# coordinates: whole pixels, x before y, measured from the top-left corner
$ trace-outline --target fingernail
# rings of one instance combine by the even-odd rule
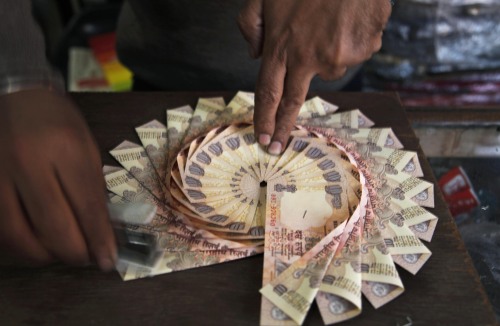
[[[260,134],[259,139],[259,143],[264,146],[266,146],[270,144],[271,139],[270,135],[266,134]]]
[[[281,154],[282,146],[280,142],[275,141],[271,143],[271,144],[268,148],[268,153],[273,155],[277,155]]]
[[[115,265],[112,259],[107,257],[106,257],[99,258],[98,263],[98,264],[101,270],[107,272],[112,271],[115,267]]]

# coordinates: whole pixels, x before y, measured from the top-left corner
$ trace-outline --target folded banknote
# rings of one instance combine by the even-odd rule
[[[225,262],[263,253],[264,264],[262,290],[261,325],[295,325],[303,322],[311,305],[315,300],[326,325],[354,318],[362,312],[362,295],[376,308],[393,300],[405,290],[396,266],[416,274],[432,254],[421,241],[430,241],[438,218],[425,209],[434,205],[434,185],[422,179],[423,174],[416,152],[406,151],[391,128],[373,128],[373,122],[358,109],[336,113],[338,107],[317,97],[304,102],[289,141],[281,155],[270,155],[256,140],[252,123],[254,103],[253,93],[239,92],[227,105],[222,98],[201,98],[194,109],[188,106],[166,110],[166,124],[154,120],[136,128],[141,144],[125,141],[109,152],[123,167],[105,166],[103,170],[112,203],[149,203],[157,208],[149,223],[136,223],[130,218],[126,229],[148,235],[156,242],[159,254],[153,265],[123,259],[116,267],[124,281]]]

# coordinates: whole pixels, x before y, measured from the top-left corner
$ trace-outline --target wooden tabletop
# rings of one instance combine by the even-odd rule
[[[0,268],[0,325],[231,325],[258,325],[260,310],[260,290],[262,277],[262,255],[213,266],[162,275],[152,278],[123,282],[117,273],[102,273],[94,267],[80,269],[61,266],[33,269],[14,267]],[[364,299],[362,315],[342,325],[407,325],[411,319],[413,325],[496,325],[494,313],[440,192],[436,190],[436,208],[429,210],[440,219],[432,242],[427,244],[433,255],[416,277],[400,269],[400,273],[406,293],[377,311]],[[74,99],[80,107],[102,151],[103,163],[117,165],[107,151],[126,139],[139,142],[134,132],[134,127],[154,119],[165,121],[165,109],[188,104],[194,106],[198,97],[223,96],[228,100],[235,94],[229,93],[125,93],[121,94],[73,94]],[[323,98],[340,106],[341,110],[359,108],[380,127],[392,127],[406,149],[418,151],[426,179],[435,183],[435,179],[396,94],[320,93]],[[314,304],[305,321],[305,325],[323,325],[318,310]]]

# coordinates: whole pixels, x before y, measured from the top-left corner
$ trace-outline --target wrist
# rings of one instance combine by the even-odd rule
[[[34,73],[13,74],[0,76],[0,96],[14,93],[26,90],[39,89],[43,89],[63,94],[65,93],[64,80],[60,74],[56,72],[32,72]]]

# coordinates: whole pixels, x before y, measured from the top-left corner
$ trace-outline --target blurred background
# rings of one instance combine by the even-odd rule
[[[429,160],[464,240],[496,311],[500,315],[500,55],[500,0],[397,0],[390,21],[384,34],[382,50],[362,67],[345,89],[351,91],[397,91],[424,151]],[[35,15],[46,36],[47,54],[51,61],[64,75],[69,91],[131,91],[133,77],[131,72],[119,62],[116,55],[114,34],[118,17],[123,0],[32,0]]]

